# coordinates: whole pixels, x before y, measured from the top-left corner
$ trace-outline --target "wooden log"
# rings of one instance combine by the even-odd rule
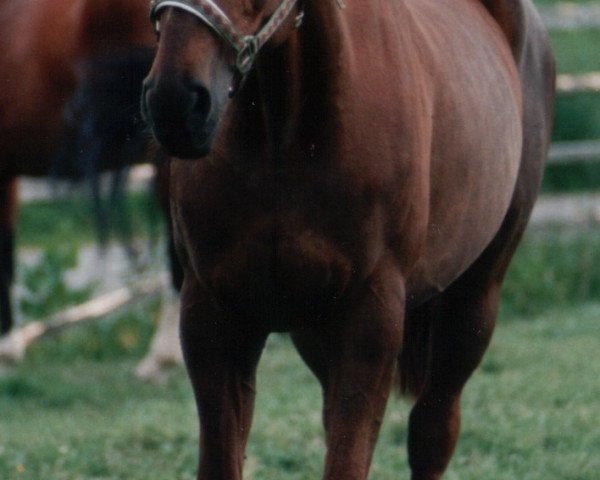
[[[43,337],[54,334],[69,328],[102,318],[109,314],[134,302],[159,293],[168,286],[168,277],[165,273],[138,281],[132,285],[120,288],[102,295],[84,303],[64,310],[43,320],[31,322],[20,328],[14,330],[8,335],[0,340],[0,364],[8,365],[20,362],[23,358],[28,347],[35,341]]]

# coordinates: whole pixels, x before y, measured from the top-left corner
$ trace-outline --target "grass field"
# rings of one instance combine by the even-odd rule
[[[456,480],[488,478],[495,480],[600,480],[600,401],[600,358],[597,351],[600,334],[600,269],[600,232],[594,228],[578,232],[558,229],[527,234],[508,273],[498,331],[482,365],[469,384],[464,397],[464,429],[459,447],[446,478]],[[132,370],[146,350],[158,309],[156,301],[36,344],[22,365],[0,377],[0,479],[117,480],[192,479],[197,455],[196,416],[192,394],[184,371],[177,370],[165,388],[144,384],[133,378]],[[316,381],[300,361],[285,336],[272,336],[260,367],[257,412],[246,464],[247,478],[261,480],[311,480],[319,477],[324,448],[320,423],[320,392]],[[391,400],[370,478],[384,480],[408,477],[404,442],[409,404],[397,398]],[[51,227],[64,212],[59,205],[26,206],[30,220],[42,216],[49,224],[46,242],[55,237]],[[91,226],[87,234],[65,232],[75,249],[92,236]],[[57,272],[51,271],[52,283],[56,283]]]
[[[21,206],[19,213],[19,220],[17,232],[17,242],[20,247],[54,247],[65,244],[74,246],[78,246],[95,241],[96,233],[90,198],[84,195],[78,195],[57,199],[43,200],[27,203]],[[110,220],[112,228],[112,234],[116,236],[120,216],[122,222],[127,224],[125,232],[140,237],[153,237],[163,233],[163,219],[155,198],[151,191],[147,191],[129,195],[126,199],[120,213],[114,211]]]
[[[457,480],[488,478],[495,480],[600,480],[600,401],[600,358],[597,351],[600,334],[600,269],[600,231],[593,229],[577,232],[557,229],[527,235],[508,274],[498,332],[483,363],[469,384],[464,397],[464,426],[461,442],[446,478]],[[20,367],[0,377],[0,479],[126,480],[192,479],[197,455],[195,406],[184,371],[177,370],[165,388],[143,384],[132,376],[133,367],[146,351],[158,307],[155,301],[37,344]],[[324,447],[320,422],[320,393],[317,383],[298,358],[285,336],[273,336],[261,362],[256,420],[246,461],[247,478],[261,480],[311,480],[319,477]],[[27,204],[23,218],[30,222],[21,237],[29,246],[36,244],[35,222],[46,222],[41,245],[49,247],[63,234],[62,244],[76,248],[93,239],[93,228],[76,221],[68,228],[59,219],[79,215],[73,203]],[[407,478],[405,443],[408,402],[395,398],[390,403],[370,478],[377,480]],[[129,199],[135,218],[143,221],[143,197]],[[49,284],[56,284],[61,272],[51,271]],[[140,231],[149,233],[154,227],[143,224]]]
[[[37,345],[20,368],[0,377],[0,471],[3,479],[101,480],[135,480],[192,479],[196,460],[196,416],[192,396],[184,372],[176,371],[165,388],[140,383],[131,374],[148,338],[153,305],[147,305],[120,318],[115,317]],[[462,438],[446,478],[451,480],[488,479],[499,480],[597,480],[600,476],[600,402],[600,360],[598,356],[600,304],[590,303],[571,309],[559,310],[533,318],[503,318],[487,357],[467,387],[463,401],[464,414]],[[265,480],[313,480],[319,476],[324,448],[320,423],[320,394],[316,381],[299,360],[286,336],[272,335],[260,366],[256,417],[246,464],[247,478]],[[408,402],[395,398],[390,403],[370,477],[379,480],[408,478],[405,449]]]

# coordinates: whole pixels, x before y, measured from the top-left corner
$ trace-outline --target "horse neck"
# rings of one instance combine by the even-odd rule
[[[294,146],[307,153],[325,145],[334,146],[339,129],[335,123],[339,115],[334,114],[339,107],[337,94],[346,64],[340,60],[349,54],[342,16],[335,0],[320,0],[316,2],[306,2],[305,21],[284,44],[265,51],[258,66],[258,85],[260,102],[263,106],[262,114],[271,156],[276,159],[286,154],[289,149]]]
[[[80,42],[83,56],[97,56],[135,46],[154,46],[155,40],[148,17],[148,0],[83,0],[80,6],[80,23],[79,28]]]
[[[73,0],[54,0],[24,1],[12,2],[2,7],[2,27],[4,33],[9,40],[12,49],[18,50],[21,55],[25,56],[40,52],[54,60],[69,58],[74,53],[76,42],[76,24],[78,17],[78,7]],[[60,15],[54,15],[53,12],[60,12]]]

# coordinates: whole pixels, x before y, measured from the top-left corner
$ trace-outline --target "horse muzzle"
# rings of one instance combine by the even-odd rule
[[[144,82],[142,96],[142,113],[146,122],[151,129],[156,139],[169,155],[184,159],[195,159],[206,156],[210,152],[216,131],[218,112],[210,92],[203,84],[195,80],[181,81],[158,79],[149,76]]]

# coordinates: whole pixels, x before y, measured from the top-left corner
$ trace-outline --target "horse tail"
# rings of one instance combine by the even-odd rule
[[[427,379],[431,357],[431,349],[432,317],[429,313],[429,307],[426,305],[407,316],[405,324],[403,347],[398,359],[398,383],[400,394],[418,398],[423,390]]]

